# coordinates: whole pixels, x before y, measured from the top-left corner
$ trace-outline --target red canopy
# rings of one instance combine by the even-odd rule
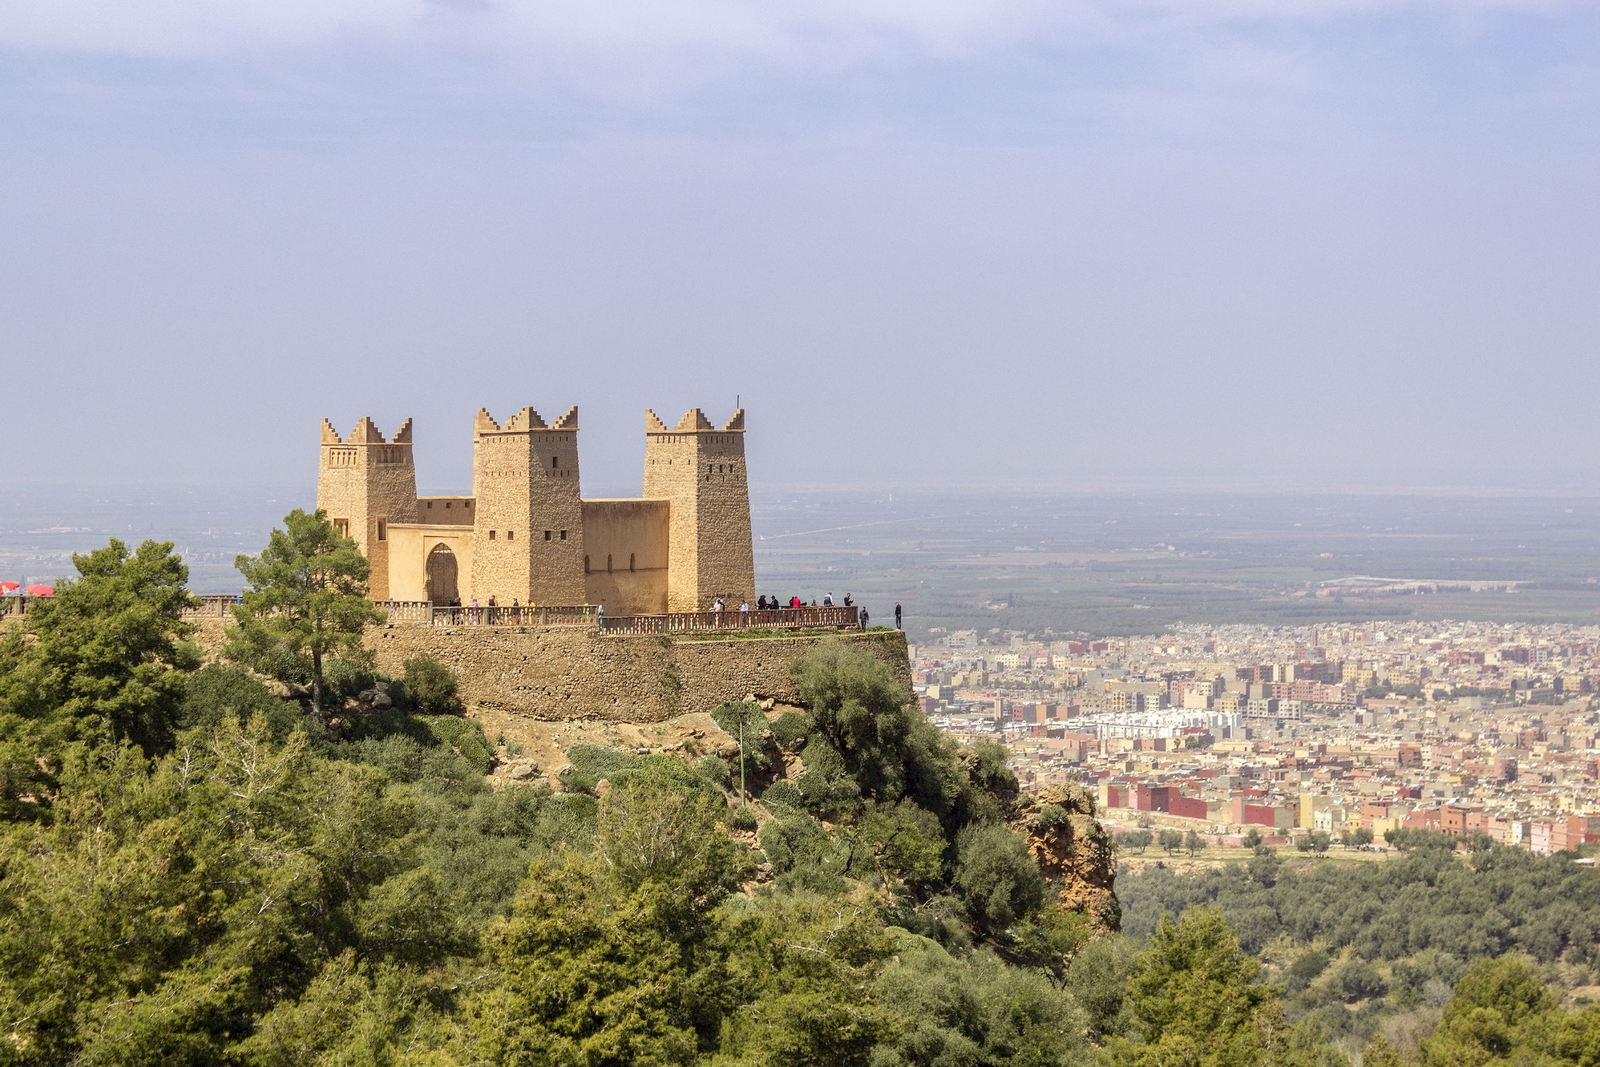
[[[23,591],[27,596],[50,597],[55,595],[55,590],[52,586],[40,584],[26,586]]]
[[[4,581],[0,583],[0,594],[8,594],[20,588],[20,584],[13,581]]]

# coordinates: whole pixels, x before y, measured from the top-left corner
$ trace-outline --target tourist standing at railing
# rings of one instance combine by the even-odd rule
[[[605,610],[603,603],[596,606],[595,616],[597,628],[604,629]]]
[[[747,625],[749,620],[750,605],[747,600],[742,600],[739,608],[741,625]]]
[[[896,602],[894,609],[895,630],[903,630],[903,622],[902,607],[900,603]]]
[[[470,608],[467,621],[469,625],[477,625],[479,620],[478,618],[479,606],[478,598],[475,596],[471,599]]]
[[[844,595],[842,603],[844,607],[851,607],[853,604],[853,595],[848,592]]]
[[[833,602],[831,591],[824,593],[822,602],[822,606],[831,607]]]
[[[862,630],[868,629],[869,613],[863,606],[859,613],[859,625]]]
[[[514,597],[513,602],[511,606],[512,620],[514,624],[521,624],[521,608],[518,597]]]

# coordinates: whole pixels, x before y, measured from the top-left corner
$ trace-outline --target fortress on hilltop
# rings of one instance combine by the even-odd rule
[[[366,416],[344,437],[323,419],[317,503],[341,533],[354,539],[371,563],[370,594],[376,600],[513,604],[602,605],[611,616],[703,610],[718,595],[732,608],[756,597],[742,408],[718,429],[695,407],[670,429],[651,411],[646,411],[642,497],[626,499],[583,499],[579,481],[577,406],[550,423],[528,406],[499,423],[483,408],[474,419],[472,496],[418,497],[409,418],[387,439]]]

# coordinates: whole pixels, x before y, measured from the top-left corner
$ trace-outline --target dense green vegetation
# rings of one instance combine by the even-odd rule
[[[1312,1020],[1325,1034],[1357,1046],[1379,1033],[1407,1033],[1432,1022],[1451,991],[1480,961],[1514,957],[1539,980],[1570,988],[1600,984],[1600,876],[1569,853],[1544,858],[1516,848],[1488,845],[1462,854],[1455,839],[1436,834],[1411,834],[1404,855],[1380,863],[1282,862],[1271,850],[1261,849],[1246,863],[1227,865],[1198,876],[1157,869],[1118,880],[1127,932],[1152,933],[1161,916],[1209,906],[1225,918],[1246,950],[1271,962],[1274,976],[1286,987],[1289,1018]]]
[[[378,677],[351,644],[324,662],[322,691],[310,699],[300,653],[201,665],[183,621],[185,571],[166,544],[112,545],[77,560],[80,574],[0,644],[0,1064],[812,1064],[1317,1064],[1346,1062],[1331,1038],[1360,1029],[1307,1007],[1309,990],[1334,990],[1341,1010],[1418,990],[1438,1028],[1392,1035],[1400,1053],[1440,1062],[1594,1063],[1600,1019],[1557,1006],[1538,966],[1594,967],[1591,888],[1572,870],[1489,851],[1467,865],[1422,846],[1392,866],[1462,898],[1455,913],[1420,898],[1392,923],[1340,899],[1361,895],[1334,875],[1285,872],[1270,856],[1221,877],[1241,884],[1206,895],[1153,880],[1130,896],[1131,921],[1149,926],[1148,946],[1121,936],[1090,938],[1081,916],[1059,911],[1018,827],[1049,831],[1062,813],[1027,808],[997,746],[958,747],[920,718],[879,661],[843,643],[822,646],[794,666],[805,709],[771,717],[753,705],[727,705],[715,717],[738,743],[685,760],[576,745],[558,787],[489,783],[496,752],[460,710],[454,679],[437,662],[412,660],[401,681]],[[1518,948],[1531,955],[1467,967],[1469,957]],[[1254,902],[1271,920],[1236,905],[1256,887],[1277,895]],[[1152,921],[1155,910],[1209,901],[1173,920]],[[1375,1038],[1368,1063],[1400,1054]]]

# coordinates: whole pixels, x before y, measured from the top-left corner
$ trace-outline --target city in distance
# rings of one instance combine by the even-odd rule
[[[1600,536],[1600,497],[1466,493],[1248,492],[1186,489],[1068,492],[805,489],[775,491],[757,486],[751,495],[759,593],[784,599],[852,595],[882,621],[902,602],[912,636],[957,629],[1125,635],[1158,633],[1177,623],[1295,623],[1457,619],[1600,624],[1600,566],[1592,551]],[[46,582],[72,574],[70,555],[98,547],[111,538],[172,540],[188,564],[196,593],[232,593],[241,587],[233,559],[259,550],[269,529],[290,509],[310,503],[312,485],[231,486],[38,487],[12,500],[0,522],[0,579]]]

